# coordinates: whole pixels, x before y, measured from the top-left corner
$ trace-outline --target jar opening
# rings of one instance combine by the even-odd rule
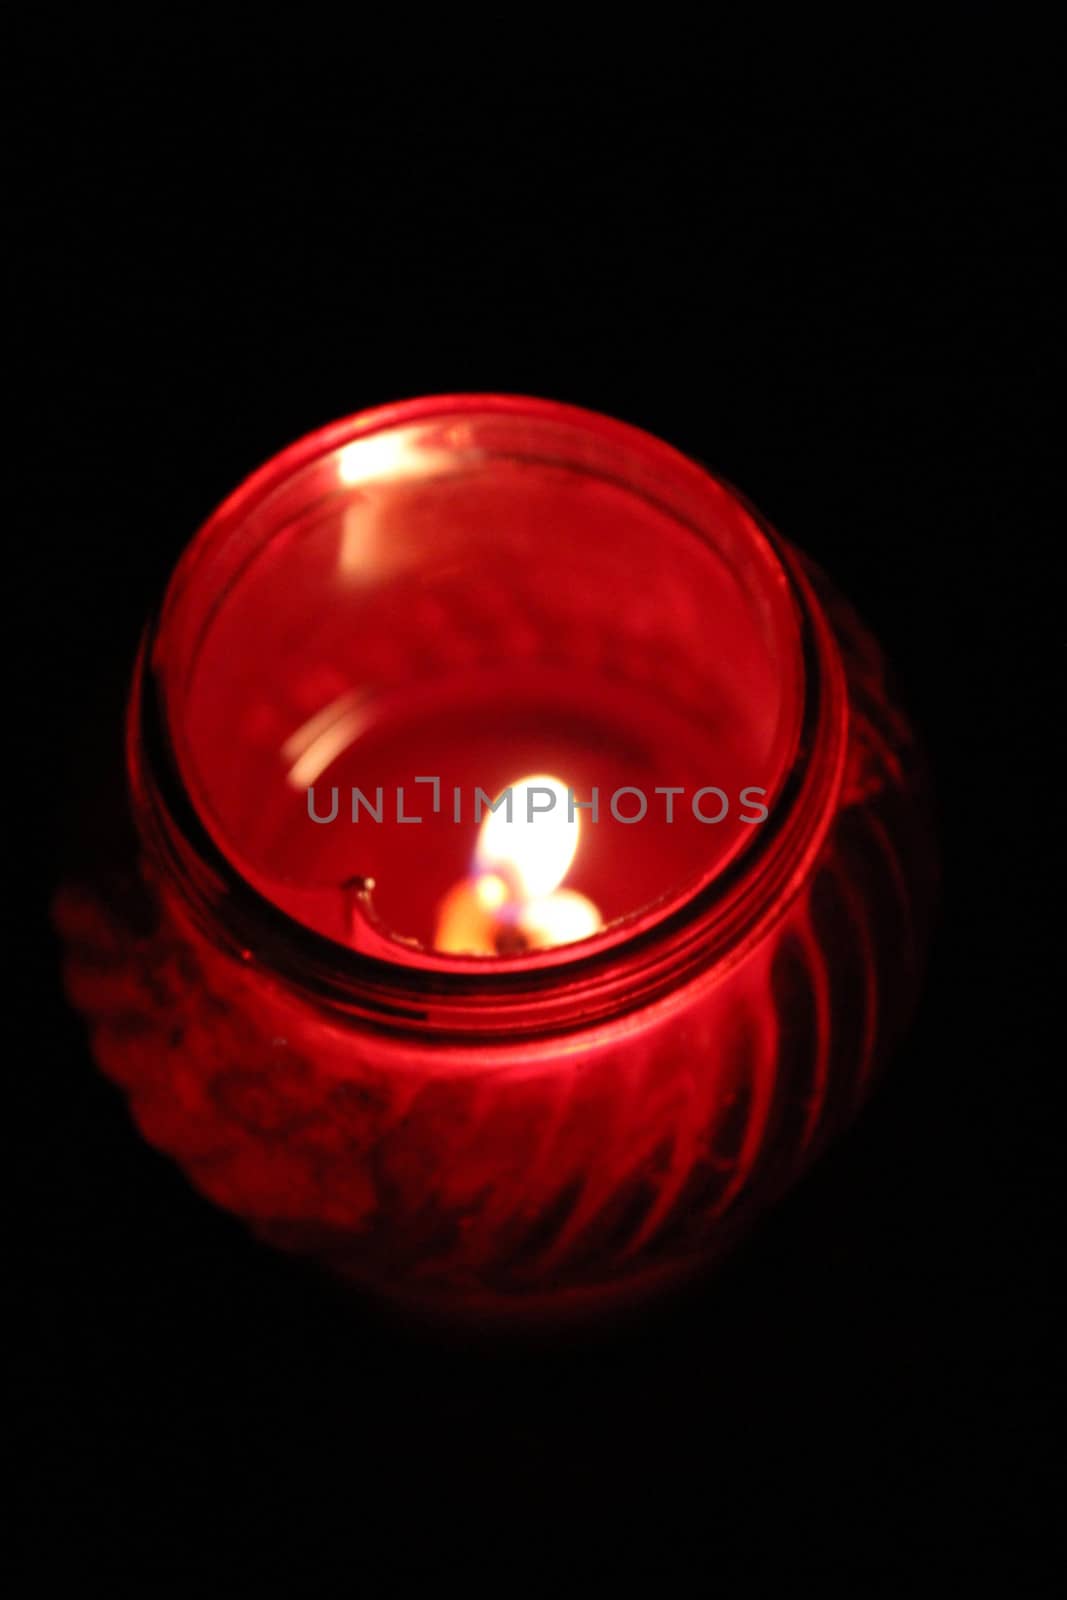
[[[626,425],[563,405],[509,397],[461,396],[410,402],[361,415],[300,441],[250,478],[203,527],[174,574],[149,650],[150,686],[173,773],[220,869],[296,936],[310,934],[322,959],[380,962],[395,969],[488,976],[569,966],[653,930],[737,875],[783,821],[810,710],[803,616],[794,577],[744,502],[702,469],[659,441]],[[574,894],[596,907],[601,926],[572,942],[494,947],[492,956],[440,948],[441,907],[454,889],[476,876],[488,810],[524,780],[551,776],[579,841],[550,895]]]

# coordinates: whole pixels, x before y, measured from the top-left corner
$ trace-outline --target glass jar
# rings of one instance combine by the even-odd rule
[[[462,1315],[555,1316],[647,1294],[704,1266],[796,1176],[856,1110],[909,1014],[920,973],[935,870],[913,738],[888,694],[879,650],[826,581],[731,489],[661,442],[616,421],[553,403],[493,395],[411,401],[360,415],[301,440],[255,474],[211,518],[182,558],[140,653],[127,717],[129,791],[141,849],[137,907],[99,883],[66,889],[56,903],[71,997],[89,1019],[98,1063],[125,1090],[143,1136],[178,1160],[196,1187],[278,1246],[308,1253],[381,1295]],[[573,942],[456,954],[434,945],[435,908],[467,871],[476,834],[470,797],[547,770],[571,785],[583,832],[573,882],[600,909],[600,929]]]

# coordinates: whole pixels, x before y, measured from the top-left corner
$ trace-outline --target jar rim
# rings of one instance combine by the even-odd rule
[[[136,817],[150,866],[178,887],[181,908],[207,937],[311,999],[392,1032],[434,1030],[478,1040],[563,1031],[639,1008],[699,971],[727,969],[769,919],[781,913],[805,879],[832,817],[844,761],[846,713],[842,673],[832,635],[798,558],[740,493],[674,448],[639,428],[579,407],[514,395],[460,394],[420,398],[369,409],[309,433],[254,471],[216,510],[187,547],[171,578],[160,610],[146,630],[135,674],[128,726],[128,767]],[[159,654],[160,639],[175,617],[178,597],[208,555],[215,563],[226,540],[279,485],[316,459],[369,435],[418,422],[485,415],[557,423],[625,448],[650,473],[686,483],[687,492],[727,497],[746,515],[766,573],[779,579],[795,615],[799,633],[800,706],[794,750],[774,807],[747,847],[709,880],[660,908],[621,918],[593,939],[511,958],[441,957],[414,966],[389,957],[396,947],[383,937],[379,949],[353,950],[297,921],[253,886],[210,834],[183,779],[168,718]]]

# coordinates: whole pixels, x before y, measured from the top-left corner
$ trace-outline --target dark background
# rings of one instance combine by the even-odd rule
[[[1052,432],[1038,394],[1052,325],[1054,160],[1042,38],[962,8],[941,29],[896,17],[864,36],[795,34],[763,15],[743,41],[717,23],[698,39],[646,18],[625,69],[560,35],[535,67],[532,18],[501,18],[457,47],[412,16],[390,42],[323,29],[314,44],[262,22],[237,46],[168,29],[105,39],[95,25],[31,41],[17,68],[15,283],[5,317],[25,366],[15,388],[28,497],[7,541],[16,689],[30,690],[30,735],[10,752],[41,802],[19,810],[16,861],[33,887],[7,907],[17,1002],[29,1000],[29,1029],[9,1042],[22,1186],[10,1219],[20,1274],[14,1303],[17,1479],[27,1493],[28,1593],[61,1561],[86,1578],[128,1568],[145,1593],[196,1592],[225,1569],[292,1573],[285,1592],[304,1593],[324,1552],[339,1554],[346,1589],[422,1563],[441,1579],[461,1559],[509,1589],[543,1563],[553,1584],[574,1574],[579,1556],[665,1587],[662,1565],[682,1552],[692,1583],[902,1594],[977,1572],[1010,1576],[1013,1592],[1050,1593],[1055,1392],[1052,1209],[1060,1142],[1047,1088],[1058,1063],[1041,1012],[1055,985],[1049,866],[1059,807],[1049,752],[1058,716],[1038,600],[1054,572],[1052,521],[1029,498],[1032,453]],[[365,406],[422,393],[491,389],[548,396],[607,411],[659,434],[718,469],[833,574],[886,645],[935,765],[945,859],[945,905],[925,1000],[898,1065],[857,1127],[716,1278],[648,1321],[542,1347],[456,1341],[390,1324],[305,1268],[256,1246],[139,1140],[62,1000],[42,887],[64,871],[57,814],[89,803],[89,767],[114,749],[121,692],[141,623],[195,526],[243,475],[305,430]]]

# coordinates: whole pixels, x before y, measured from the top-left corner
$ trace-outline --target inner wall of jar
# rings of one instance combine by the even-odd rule
[[[283,476],[226,538],[242,542],[241,564],[216,562],[203,549],[169,603],[183,614],[174,635],[196,643],[185,661],[164,660],[164,702],[182,776],[206,827],[243,877],[299,923],[357,949],[365,917],[389,937],[432,949],[446,897],[475,876],[487,802],[524,779],[552,777],[573,796],[578,842],[559,888],[584,896],[607,926],[694,893],[754,842],[788,770],[799,720],[799,646],[783,576],[744,508],[720,486],[661,446],[666,463],[566,422],[489,414],[415,422],[355,438]]]

